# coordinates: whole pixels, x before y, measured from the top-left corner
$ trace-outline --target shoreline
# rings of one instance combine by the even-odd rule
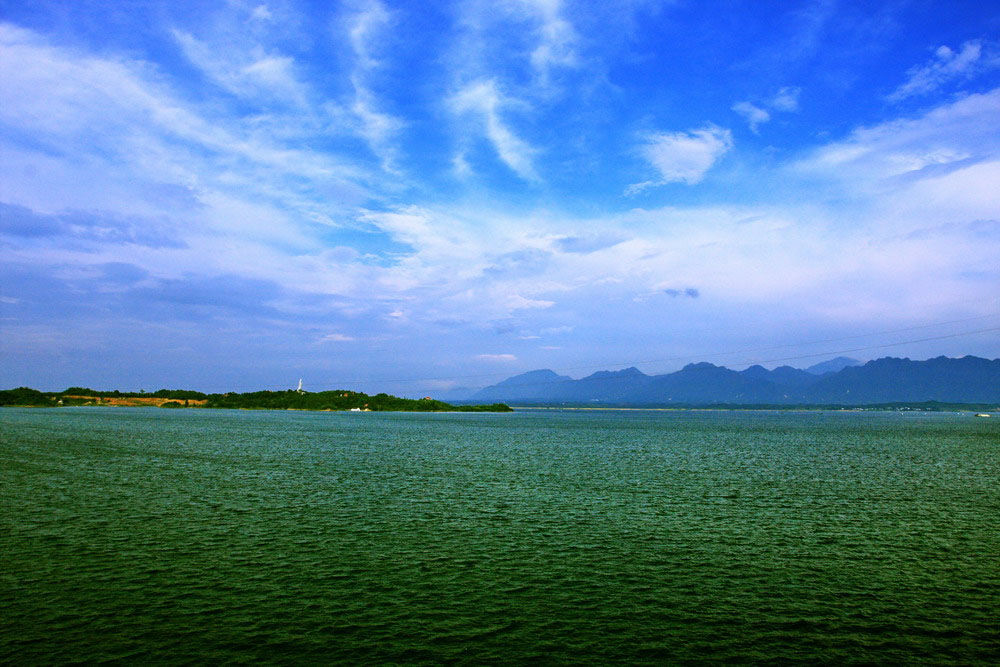
[[[252,407],[212,407],[201,405],[181,406],[166,408],[150,404],[139,405],[113,404],[104,404],[82,405],[2,405],[1,408],[61,409],[65,408],[114,409],[151,409],[213,411],[231,410],[242,411],[298,412],[321,413],[379,413],[436,414],[503,414],[520,411],[529,412],[559,411],[596,412],[742,412],[809,413],[829,412],[844,413],[884,413],[888,412],[911,413],[969,414],[977,417],[980,413],[988,416],[1000,415],[1000,409],[985,409],[976,406],[962,407],[957,406],[947,409],[930,409],[915,407],[882,407],[878,406],[858,407],[823,406],[807,407],[760,407],[750,406],[728,407],[695,406],[685,407],[624,407],[620,406],[598,407],[570,406],[510,406],[510,411],[498,410],[366,410]]]
[[[871,406],[834,406],[787,407],[773,406],[759,407],[751,405],[727,407],[697,406],[675,407],[633,407],[619,406],[597,407],[571,406],[509,406],[514,410],[534,411],[557,410],[586,411],[625,411],[648,412],[821,412],[876,412],[963,413],[967,412],[1000,413],[1000,408],[983,408],[974,404],[968,407],[961,407],[934,409],[918,407],[886,407],[876,404]]]
[[[167,408],[150,404],[142,405],[91,404],[87,405],[10,405],[0,405],[0,409],[9,408],[50,410],[71,409],[151,409],[173,411],[185,410],[202,411],[260,411],[283,412],[338,413],[362,414],[367,413],[397,413],[420,414],[509,414],[515,409],[507,410],[358,410],[346,409],[342,410],[297,408],[240,407],[212,407],[201,405],[184,406]]]

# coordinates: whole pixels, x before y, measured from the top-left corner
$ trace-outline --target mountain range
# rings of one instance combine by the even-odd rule
[[[952,358],[942,356],[922,361],[888,357],[864,363],[841,357],[804,369],[782,366],[770,370],[758,365],[737,371],[705,362],[693,363],[676,372],[660,375],[647,375],[633,367],[617,371],[599,371],[581,379],[574,379],[547,369],[526,372],[472,393],[467,398],[474,401],[531,404],[581,403],[614,405],[719,404],[816,404],[857,405],[902,402],[1000,403],[1000,359],[991,360],[972,356]]]

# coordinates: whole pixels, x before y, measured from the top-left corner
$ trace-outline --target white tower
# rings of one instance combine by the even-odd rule
[[[303,393],[303,389],[302,380],[300,377],[298,384],[297,391],[299,393]]]

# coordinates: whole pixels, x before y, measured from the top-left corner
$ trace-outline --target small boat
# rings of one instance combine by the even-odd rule
[[[987,413],[978,413],[974,416],[978,417],[989,418],[991,417],[991,414]]]

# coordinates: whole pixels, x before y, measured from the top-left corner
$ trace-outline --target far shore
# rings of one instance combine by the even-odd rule
[[[637,406],[532,406],[511,405],[511,409],[540,411],[551,410],[587,411],[629,411],[652,412],[679,412],[683,411],[716,412],[752,411],[763,412],[884,412],[888,411],[901,412],[947,412],[964,413],[968,412],[991,413],[1000,412],[1000,407],[985,408],[975,404],[947,404],[947,406],[927,406],[923,404],[914,404],[907,406],[883,405],[849,406],[831,405],[801,406],[760,406],[750,405],[728,406],[679,406],[675,407]]]

